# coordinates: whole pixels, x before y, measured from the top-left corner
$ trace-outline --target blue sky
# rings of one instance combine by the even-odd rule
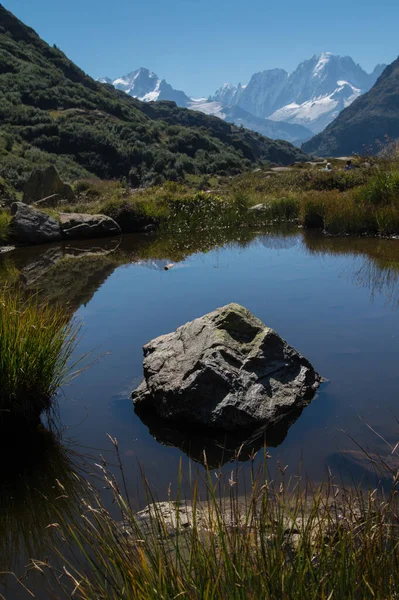
[[[376,63],[391,63],[399,53],[397,26],[399,19],[399,0],[335,0],[331,3],[320,0],[98,0],[69,0],[62,2],[51,0],[0,0],[7,9],[33,28],[48,42],[57,44],[72,60],[93,77],[109,76],[115,78],[142,66],[148,67],[175,87],[195,96],[208,95],[227,81],[247,83],[253,73],[264,69],[278,67],[291,71],[302,60],[325,51],[351,56],[365,68],[370,71]]]

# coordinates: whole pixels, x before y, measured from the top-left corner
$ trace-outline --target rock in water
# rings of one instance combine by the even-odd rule
[[[15,243],[30,244],[37,244],[56,241],[62,239],[61,227],[58,221],[48,215],[21,202],[14,202],[11,207],[12,220],[11,221],[11,238]]]
[[[322,378],[315,372],[311,364],[273,330],[265,325],[242,306],[232,303],[184,325],[172,333],[158,337],[144,346],[144,381],[132,394],[136,411],[150,412],[160,418],[171,421],[234,432],[242,428],[272,427],[286,416],[291,410],[301,408],[309,403]]]
[[[24,187],[23,196],[23,202],[29,204],[57,194],[60,199],[70,202],[76,202],[76,197],[70,185],[63,182],[60,177],[56,168],[52,164],[50,166],[44,169],[35,169],[31,174]]]
[[[93,238],[107,236],[115,236],[120,234],[121,230],[118,224],[111,218],[107,216],[99,214],[95,215],[88,214],[66,213],[61,213],[60,218],[63,234],[66,238],[73,239]]]

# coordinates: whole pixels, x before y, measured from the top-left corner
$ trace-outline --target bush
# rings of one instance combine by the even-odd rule
[[[357,196],[359,202],[363,202],[376,207],[389,205],[394,203],[399,206],[399,171],[382,171],[368,182],[368,184],[361,190],[359,192]]]

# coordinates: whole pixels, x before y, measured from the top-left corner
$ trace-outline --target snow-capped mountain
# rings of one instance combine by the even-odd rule
[[[280,69],[273,69],[254,74],[247,86],[226,84],[209,100],[221,102],[226,89],[232,104],[240,107],[257,117],[303,125],[316,133],[324,129],[339,113],[359,96],[370,89],[384,69],[386,65],[377,65],[371,75],[366,72],[349,57],[342,57],[326,52],[301,63],[291,75]]]
[[[299,124],[307,127],[315,133],[322,131],[327,125],[335,119],[342,110],[348,106],[365,91],[355,87],[349,83],[343,80],[338,80],[336,89],[331,94],[327,94],[314,97],[301,103],[295,102],[290,103],[277,110],[270,116],[270,120]]]
[[[290,75],[284,69],[271,69],[254,74],[247,85],[225,83],[212,97],[196,99],[190,98],[182,91],[177,90],[150,70],[141,68],[125,76],[112,80],[107,77],[99,80],[143,101],[172,100],[179,106],[201,111],[256,131],[274,139],[282,139],[299,144],[321,131],[358,97],[370,89],[386,66],[378,64],[370,75],[349,57],[342,57],[326,52],[302,62]]]
[[[258,118],[238,106],[234,106],[234,101],[246,86],[233,87],[228,84],[220,89],[220,95],[223,96],[223,101],[211,101],[207,98],[194,99],[189,97],[183,92],[175,89],[164,80],[159,78],[156,74],[145,68],[141,68],[122,77],[112,80],[108,77],[100,78],[99,82],[109,84],[144,102],[167,100],[174,101],[179,106],[202,112],[206,114],[215,116],[232,123],[258,132],[273,139],[282,139],[299,145],[312,137],[312,132],[304,127],[296,124],[284,123],[279,124],[267,119]],[[229,96],[229,87],[234,90],[234,94]]]
[[[213,97],[208,100],[219,102],[223,104],[232,105],[237,105],[240,97],[242,93],[246,86],[240,85],[239,83],[237,87],[230,83],[226,83],[215,93],[214,97]]]
[[[176,102],[177,106],[185,107],[190,100],[183,91],[176,90],[163,79],[162,80],[153,72],[145,68],[141,68],[132,72],[125,76],[112,80],[107,77],[97,80],[103,83],[111,84],[117,89],[124,91],[129,95],[145,102],[163,100],[170,100]]]
[[[226,89],[231,99],[230,104],[238,106],[257,117],[265,118],[278,108],[278,99],[285,88],[288,78],[288,73],[281,69],[273,69],[254,74],[248,84],[243,87],[240,83],[236,88],[231,84],[226,84],[218,90],[211,100],[225,102],[224,97]]]
[[[254,116],[238,106],[230,106],[221,102],[211,101],[204,98],[202,99],[193,100],[186,106],[190,109],[200,111],[206,114],[215,116],[227,121],[257,132],[272,139],[282,139],[299,146],[313,136],[312,131],[301,125],[275,121]]]

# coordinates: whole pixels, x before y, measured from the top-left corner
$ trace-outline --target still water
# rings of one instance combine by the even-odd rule
[[[320,374],[327,379],[312,402],[273,442],[276,446],[269,449],[271,467],[279,461],[294,473],[302,462],[302,470],[316,482],[322,479],[327,465],[338,474],[349,467],[355,480],[360,481],[366,467],[352,439],[376,452],[388,454],[387,446],[368,426],[394,445],[399,438],[398,360],[399,340],[399,241],[362,238],[336,238],[295,230],[248,232],[202,236],[198,239],[126,236],[121,240],[24,249],[0,256],[0,280],[20,281],[27,289],[38,289],[52,299],[63,302],[83,323],[83,334],[77,353],[91,352],[96,361],[59,395],[57,423],[61,436],[77,456],[88,454],[96,459],[101,454],[112,462],[113,456],[107,433],[117,438],[129,489],[138,506],[142,503],[140,481],[141,467],[159,499],[165,498],[170,482],[174,484],[181,456],[188,465],[187,452],[200,461],[201,447],[210,440],[188,440],[175,432],[145,424],[135,415],[130,395],[142,378],[142,347],[146,342],[218,307],[233,301],[244,305],[266,324],[274,329],[309,360]],[[40,501],[24,502],[24,478],[18,492],[23,509],[5,507],[5,512],[11,515],[9,522],[18,521],[18,509],[32,521],[40,510]],[[235,449],[231,443],[222,455],[227,470]],[[46,486],[46,469],[44,465],[35,486]],[[47,483],[54,481],[54,469],[49,468]],[[250,468],[243,452],[242,469]],[[33,486],[26,484],[27,499]],[[61,466],[67,469],[62,452]]]

